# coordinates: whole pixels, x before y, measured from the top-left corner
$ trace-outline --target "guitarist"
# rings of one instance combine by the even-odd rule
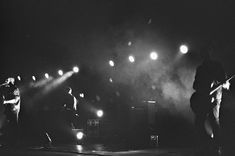
[[[219,62],[212,60],[209,53],[213,50],[211,46],[208,46],[205,50],[201,52],[201,56],[203,57],[203,61],[201,65],[197,67],[196,71],[195,78],[193,85],[193,88],[195,91],[190,100],[192,109],[195,115],[195,123],[197,134],[199,149],[201,152],[205,152],[212,144],[209,142],[213,141],[213,150],[217,153],[220,149],[219,124],[219,113],[220,105],[222,98],[222,88],[219,88],[212,96],[210,95],[211,89],[214,86],[225,81],[225,73],[222,66]],[[208,118],[211,126],[211,133],[209,137],[205,128],[205,123]]]
[[[5,133],[7,144],[9,144],[11,145],[16,143],[16,141],[18,133],[18,123],[20,107],[20,93],[19,88],[16,87],[14,78],[9,78],[5,81],[4,85],[1,86],[1,93],[3,101],[4,111],[4,115],[5,113],[7,124],[6,122],[5,129]]]

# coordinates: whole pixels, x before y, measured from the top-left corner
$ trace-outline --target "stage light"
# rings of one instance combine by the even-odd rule
[[[188,51],[188,47],[185,45],[181,45],[180,47],[180,51],[182,54],[186,54]]]
[[[76,136],[78,140],[82,140],[84,136],[84,133],[82,132],[77,132]]]
[[[157,102],[154,100],[148,100],[147,103],[152,103],[153,104]]]
[[[115,65],[113,60],[109,60],[109,65],[112,67]]]
[[[47,73],[45,73],[45,78],[48,79],[49,79],[49,74]]]
[[[112,83],[113,81],[113,79],[111,78],[109,78],[109,82]]]
[[[73,69],[74,72],[77,73],[79,72],[79,68],[76,66],[74,66]]]
[[[131,46],[132,44],[132,42],[130,40],[128,43],[128,46]]]
[[[82,145],[76,145],[77,150],[78,150],[80,153],[83,149]]]
[[[33,81],[36,81],[36,77],[34,76],[32,76]]]
[[[98,110],[96,113],[98,117],[102,117],[103,115],[103,111],[102,110]]]
[[[214,138],[214,134],[212,132],[211,137],[212,138]]]
[[[84,93],[81,93],[78,95],[82,98],[84,98]]]
[[[21,77],[19,76],[17,76],[17,78],[20,82],[21,81]]]
[[[58,73],[61,77],[63,75],[63,71],[62,70],[58,70]]]
[[[158,58],[158,54],[154,51],[150,53],[150,58],[153,60],[157,60]]]
[[[135,62],[135,57],[131,55],[128,57],[128,58],[131,63]]]

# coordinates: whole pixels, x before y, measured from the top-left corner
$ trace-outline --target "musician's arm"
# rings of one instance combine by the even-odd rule
[[[16,104],[20,99],[20,97],[18,96],[14,99],[8,100],[4,100],[3,104]]]

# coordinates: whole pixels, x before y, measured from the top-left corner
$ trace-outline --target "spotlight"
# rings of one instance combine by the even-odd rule
[[[113,81],[113,79],[111,78],[109,78],[109,82],[112,83]]]
[[[32,76],[33,81],[36,81],[36,77],[34,76]]]
[[[188,47],[185,45],[181,45],[180,47],[180,51],[182,54],[186,54],[188,51]]]
[[[79,68],[76,66],[74,66],[73,69],[74,72],[77,73],[79,72]]]
[[[102,110],[98,110],[96,113],[98,117],[102,117],[103,115],[103,111]]]
[[[48,79],[49,79],[49,74],[47,73],[45,73],[45,78]]]
[[[76,145],[77,150],[78,150],[80,153],[83,149],[82,145]]]
[[[130,40],[128,43],[128,46],[131,46],[132,44],[132,42]]]
[[[154,51],[150,53],[150,58],[153,60],[157,60],[158,58],[158,54]]]
[[[63,75],[63,71],[62,70],[58,70],[58,73],[61,77]]]
[[[135,62],[135,57],[131,55],[128,57],[128,58],[131,63]]]
[[[77,132],[76,136],[78,140],[82,140],[84,136],[84,133],[82,132]]]
[[[113,60],[109,60],[109,65],[112,67],[115,65]]]
[[[17,76],[17,78],[20,82],[21,81],[21,77],[19,76]]]
[[[82,98],[84,98],[84,93],[81,93],[78,95]]]

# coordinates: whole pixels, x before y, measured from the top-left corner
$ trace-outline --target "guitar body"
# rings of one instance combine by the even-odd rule
[[[195,114],[196,115],[205,115],[214,107],[212,103],[211,102],[211,96],[197,92],[194,92],[191,97],[190,100],[190,106],[192,110]]]

